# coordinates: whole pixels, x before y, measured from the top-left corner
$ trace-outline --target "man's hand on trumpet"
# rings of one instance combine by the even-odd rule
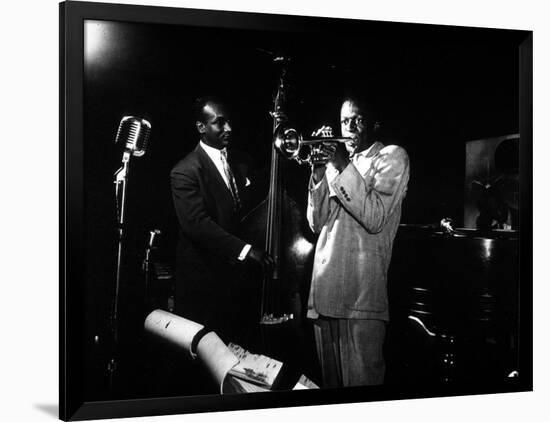
[[[330,162],[339,172],[342,172],[349,163],[349,156],[343,144],[327,141],[311,147],[311,159],[314,182],[317,183],[323,178],[326,168],[326,164]],[[329,126],[322,126],[322,127],[313,132],[312,136],[317,136],[329,138],[333,137],[332,128]]]

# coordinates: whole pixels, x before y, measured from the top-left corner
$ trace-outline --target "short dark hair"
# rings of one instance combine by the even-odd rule
[[[346,102],[350,102],[356,105],[359,109],[368,119],[372,119],[372,111],[367,102],[362,96],[360,96],[349,94],[345,94],[341,99],[340,104],[340,108]]]
[[[214,104],[223,105],[224,103],[220,98],[212,95],[208,95],[206,96],[199,97],[194,101],[193,108],[193,117],[195,122],[199,121],[205,123],[205,118],[204,107],[208,104],[212,103]]]

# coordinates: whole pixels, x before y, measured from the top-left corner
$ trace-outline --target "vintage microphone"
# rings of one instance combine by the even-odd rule
[[[120,122],[115,140],[116,144],[124,143],[124,150],[122,158],[122,167],[115,172],[115,191],[118,226],[118,242],[116,276],[115,291],[111,318],[113,343],[116,349],[118,342],[118,310],[123,248],[124,232],[126,192],[130,160],[132,156],[139,157],[143,156],[147,149],[151,128],[151,124],[145,119],[133,116],[124,116]],[[110,388],[112,391],[113,383],[113,376],[116,369],[116,360],[113,352],[113,355],[108,365],[109,379]]]
[[[148,144],[151,127],[150,123],[144,119],[132,116],[124,116],[121,121],[116,136],[115,143],[120,143],[124,142],[126,150],[135,156],[140,157],[145,154]]]

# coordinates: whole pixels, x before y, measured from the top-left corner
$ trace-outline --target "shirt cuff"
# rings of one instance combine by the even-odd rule
[[[314,181],[313,174],[310,176],[309,185],[308,187],[310,191],[314,191],[319,189],[326,178],[326,174],[324,175],[323,176],[319,182],[315,183]]]
[[[252,245],[248,244],[244,246],[239,256],[238,255],[238,260],[240,261],[244,261],[248,253],[251,248],[251,246]]]
[[[320,186],[323,181],[322,179],[317,183],[314,182],[313,177],[311,177],[310,181],[309,190],[317,190]]]

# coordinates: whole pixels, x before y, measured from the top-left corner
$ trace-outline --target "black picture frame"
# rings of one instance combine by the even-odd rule
[[[532,278],[532,202],[532,115],[532,65],[533,61],[532,50],[533,36],[531,31],[505,30],[320,18],[146,6],[137,6],[69,1],[60,4],[60,186],[60,418],[64,420],[77,420],[157,415],[328,404],[478,394],[501,393],[532,390]],[[521,211],[520,262],[521,288],[519,297],[521,344],[519,359],[522,375],[520,381],[507,384],[441,388],[426,389],[357,387],[342,389],[295,391],[281,391],[276,393],[254,393],[253,401],[248,395],[195,396],[98,401],[86,401],[85,344],[81,337],[86,328],[84,318],[87,304],[83,282],[87,210],[84,198],[86,148],[84,130],[85,95],[84,90],[84,39],[83,24],[85,20],[99,20],[166,25],[190,25],[194,27],[214,27],[219,29],[306,33],[324,30],[336,32],[353,31],[367,36],[380,33],[413,38],[419,42],[429,42],[436,35],[438,40],[463,41],[482,40],[489,43],[503,40],[518,44],[518,97],[520,148],[520,199]]]

